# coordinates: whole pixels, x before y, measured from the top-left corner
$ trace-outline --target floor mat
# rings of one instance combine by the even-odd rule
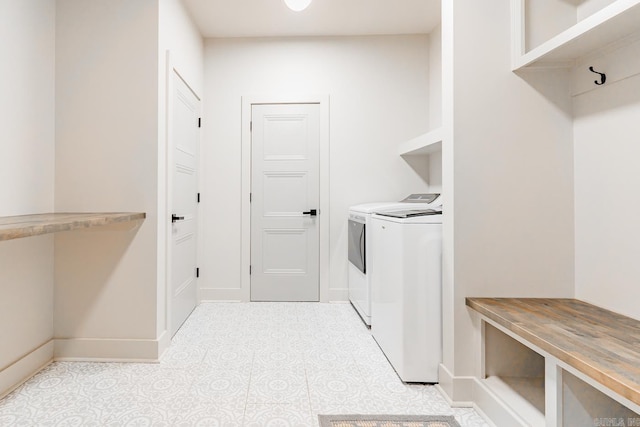
[[[460,427],[454,417],[450,416],[409,415],[318,415],[321,427]]]

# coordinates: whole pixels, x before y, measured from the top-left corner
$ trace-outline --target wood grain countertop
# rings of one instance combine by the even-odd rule
[[[631,401],[640,405],[640,321],[613,312],[575,299],[501,298],[466,298],[466,305],[546,352]]]
[[[0,241],[9,240],[51,233],[96,227],[112,224],[146,219],[146,213],[124,212],[115,212],[113,213],[51,213],[27,215],[0,217]]]

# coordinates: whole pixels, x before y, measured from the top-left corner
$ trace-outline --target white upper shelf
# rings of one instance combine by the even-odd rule
[[[640,31],[640,0],[618,0],[583,20],[542,44],[521,56],[514,59],[513,71],[527,67],[564,66],[571,67],[576,59],[609,45],[617,41]]]
[[[401,156],[410,155],[427,155],[442,150],[442,129],[439,128],[401,144],[399,148],[399,153]]]

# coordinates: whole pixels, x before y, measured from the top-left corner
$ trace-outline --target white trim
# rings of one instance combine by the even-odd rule
[[[172,189],[173,175],[171,165],[173,158],[171,147],[172,142],[171,138],[172,130],[173,102],[173,66],[171,56],[171,52],[167,49],[166,56],[166,115],[165,119],[166,125],[165,129],[166,133],[165,138],[165,202],[162,210],[158,214],[159,228],[164,222],[165,252],[165,312],[164,325],[156,327],[165,331],[170,330],[171,320],[171,296],[172,260],[171,227],[169,220],[169,213],[172,207]]]
[[[250,235],[251,224],[249,199],[251,190],[251,134],[250,130],[251,116],[251,105],[256,104],[291,104],[314,103],[320,104],[320,203],[319,207],[320,245],[319,267],[320,295],[319,302],[328,302],[331,298],[329,286],[330,249],[329,245],[330,227],[329,219],[330,215],[329,191],[330,127],[330,95],[311,95],[307,94],[293,95],[273,94],[275,95],[250,95],[241,97],[241,243],[241,276],[240,301],[246,302],[250,301],[250,277],[249,273],[251,242]]]
[[[563,410],[562,399],[556,397],[562,396],[563,390],[563,370],[551,359],[545,359],[545,415],[546,427],[562,427],[563,419]]]
[[[157,340],[111,339],[51,339],[4,369],[0,370],[0,399],[7,395],[44,368],[53,361],[81,361],[104,362],[158,362],[161,355],[171,345],[171,338],[165,330]]]
[[[593,52],[613,44],[618,40],[637,30],[637,20],[640,15],[640,0],[618,0],[604,7],[536,47],[526,52],[519,58],[514,58],[514,71],[531,65],[537,62],[542,63],[546,62],[547,58],[551,58],[553,62],[566,61],[567,66],[571,66],[575,63],[574,59],[588,55]]]
[[[199,292],[199,303],[212,302],[239,302],[243,301],[243,290],[239,288],[201,288]]]
[[[526,52],[526,37],[525,30],[526,26],[524,9],[525,11],[525,0],[511,0],[511,29],[512,51],[511,61],[512,65],[512,69],[516,69],[522,57]]]
[[[168,349],[171,344],[171,338],[170,334],[168,330],[164,330],[158,340],[158,344],[157,359],[159,360],[167,349]]]
[[[474,401],[474,406],[478,408],[480,413],[484,416],[486,420],[490,420],[495,425],[501,426],[526,427],[531,426],[527,422],[523,420],[512,410],[506,405],[504,401],[500,398],[484,384],[479,379],[473,378],[472,382]]]
[[[157,362],[162,350],[168,346],[167,331],[158,339],[91,339],[87,338],[75,339],[54,339],[54,360],[59,361],[99,361],[103,362],[107,361],[118,362]]]
[[[331,302],[349,302],[349,292],[348,288],[333,288],[329,289],[329,296],[328,301]]]
[[[453,408],[473,408],[491,427],[504,425],[513,426],[526,426],[498,397],[475,377],[455,377],[442,363],[439,367],[439,383],[435,387],[442,395],[449,405]],[[503,422],[496,422],[498,420]]]
[[[473,404],[473,385],[474,377],[455,377],[443,363],[439,365],[438,377],[439,381],[438,388],[452,407],[471,407]]]
[[[0,399],[14,390],[53,361],[54,349],[54,343],[52,339],[37,348],[2,370],[0,370]]]
[[[474,410],[476,412],[482,417],[486,424],[490,427],[498,427],[479,406],[474,403],[473,403],[472,407]]]

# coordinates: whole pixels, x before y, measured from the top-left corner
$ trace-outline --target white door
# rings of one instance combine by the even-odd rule
[[[197,221],[198,183],[197,174],[199,147],[199,100],[179,76],[174,73],[174,83],[172,125],[172,213],[172,234],[170,308],[171,335],[174,335],[195,307],[197,302],[196,264],[197,250],[196,240],[197,234]]]
[[[319,301],[319,296],[319,199],[319,143],[320,139],[319,104],[252,105],[251,264],[251,301]]]

